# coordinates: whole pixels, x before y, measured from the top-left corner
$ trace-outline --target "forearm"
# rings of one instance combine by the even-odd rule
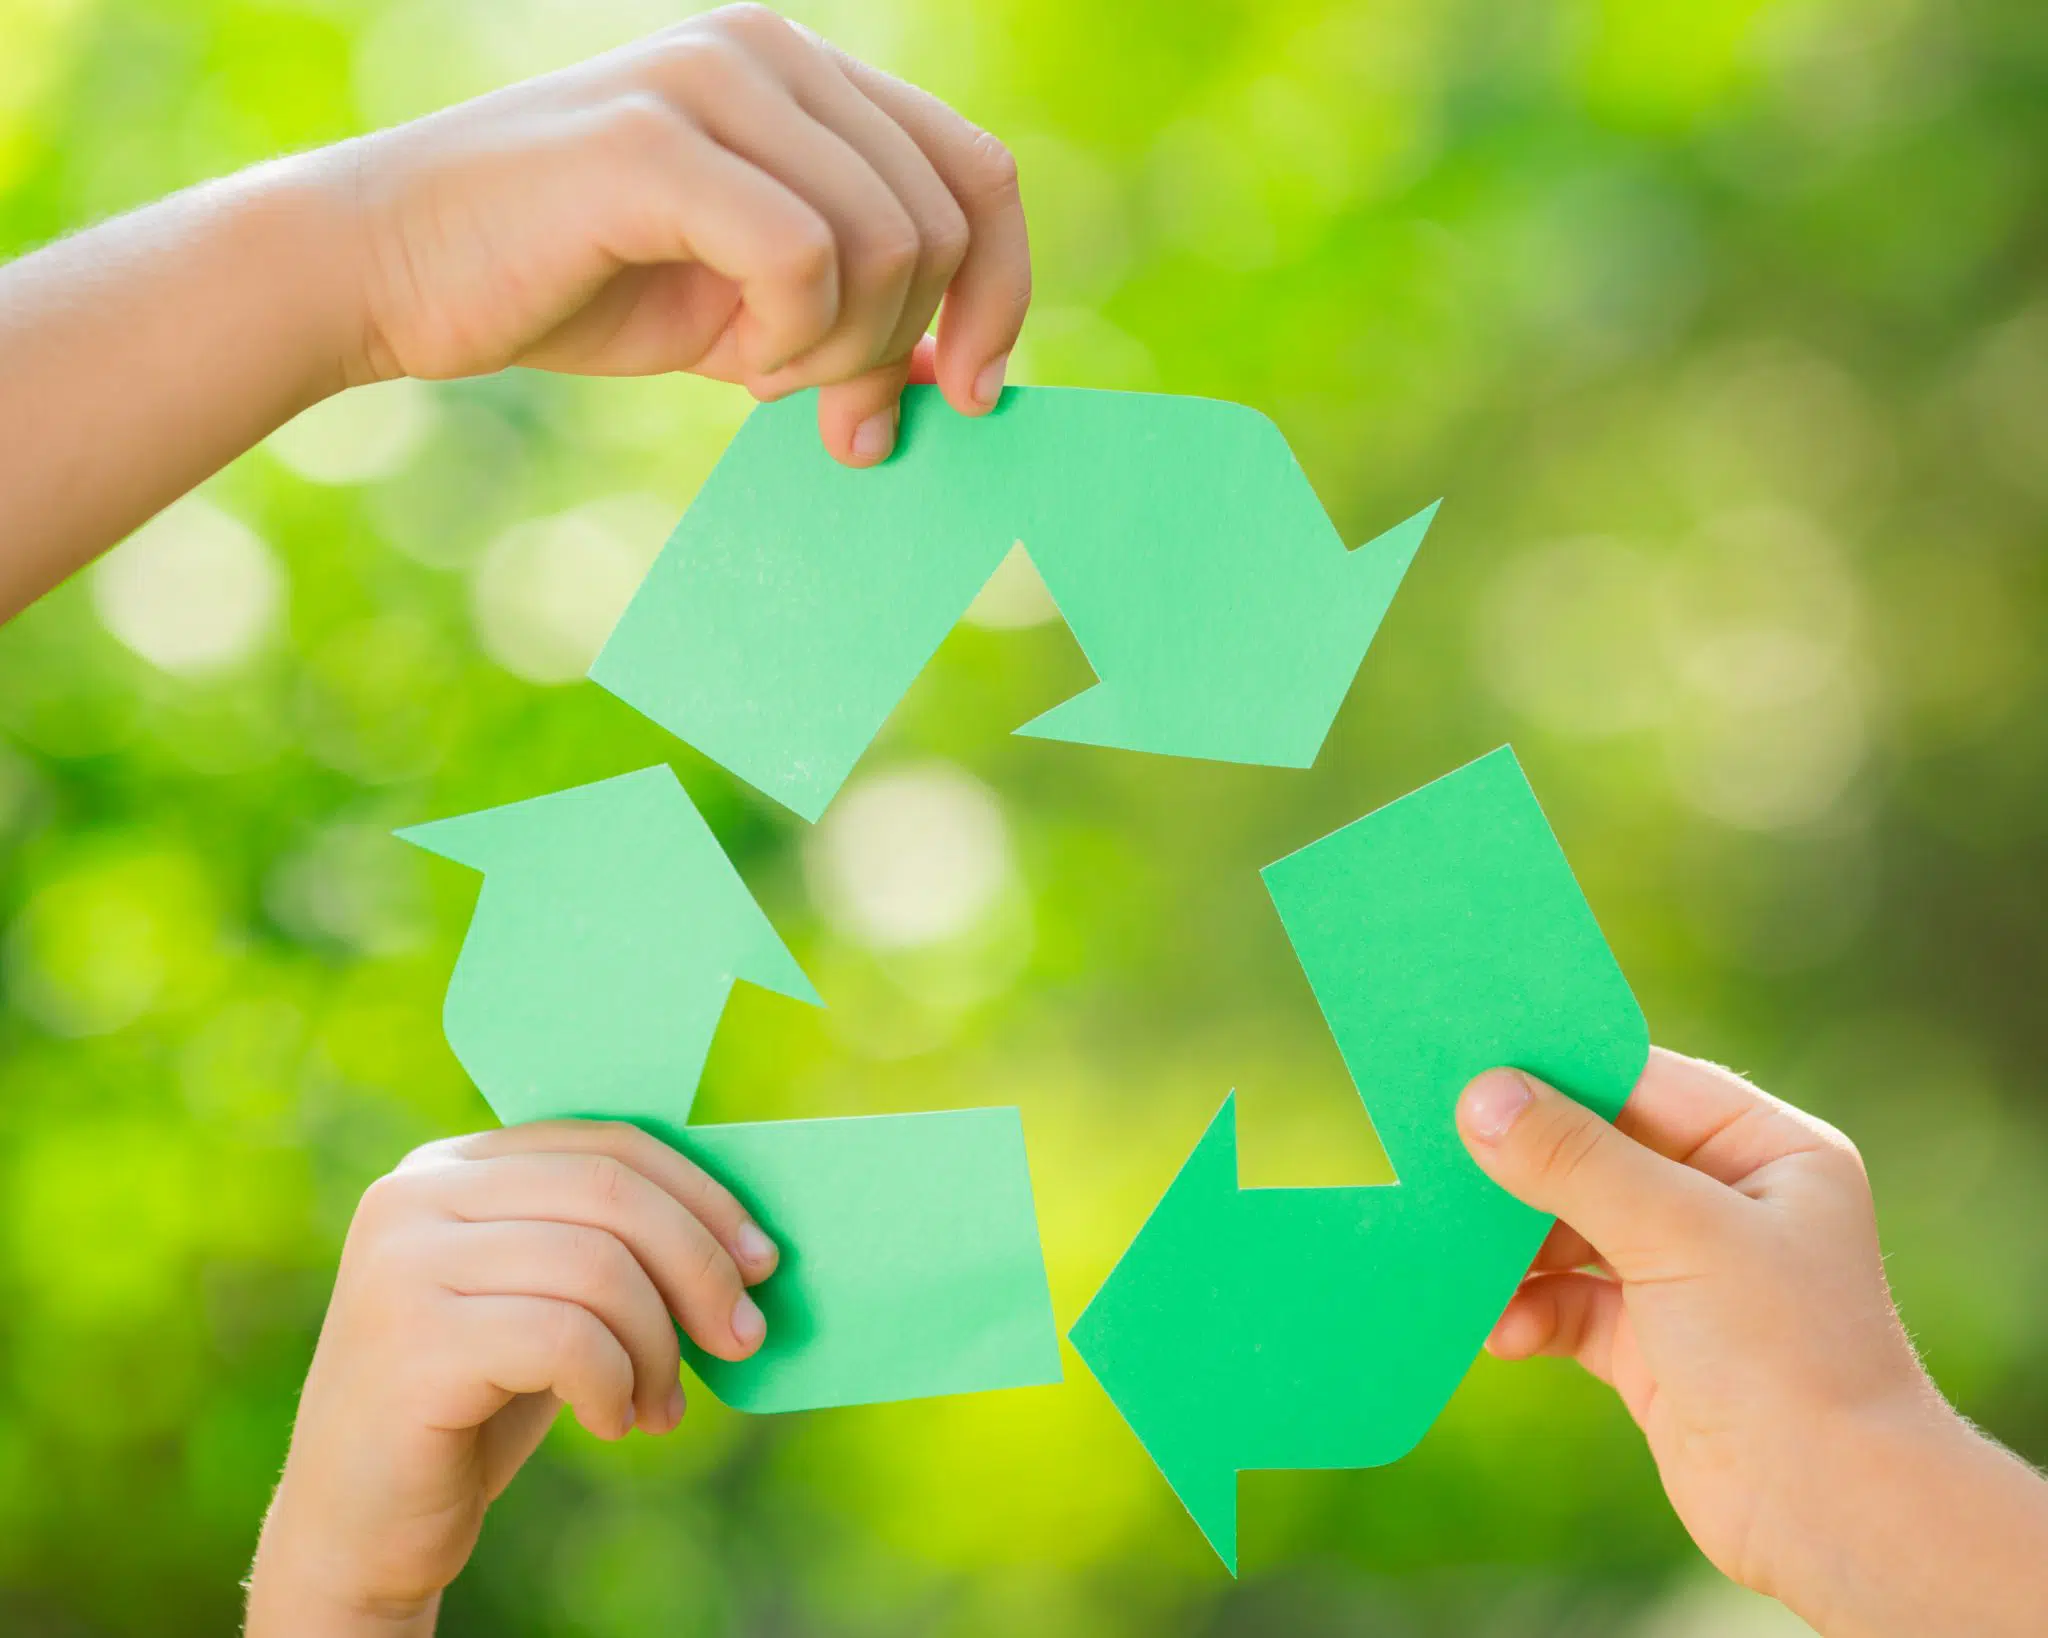
[[[1838,1459],[1812,1474],[1828,1499],[1817,1503],[1809,1539],[1819,1544],[1777,1594],[1827,1638],[1931,1638],[1950,1633],[1980,1638],[2026,1638],[2041,1631],[2048,1604],[2048,1482],[2007,1450],[1978,1434],[1943,1405],[1936,1403],[1856,1432],[1845,1443]]]
[[[329,1551],[333,1533],[314,1521],[306,1528],[309,1515],[289,1493],[293,1478],[288,1471],[263,1525],[249,1580],[244,1638],[433,1638],[441,1600],[439,1594],[400,1603],[382,1603],[360,1597],[356,1576]]]
[[[359,285],[351,236],[350,153],[346,148],[276,163],[194,189],[67,239],[0,269],[0,619],[11,616],[300,410],[344,386],[362,353]]]

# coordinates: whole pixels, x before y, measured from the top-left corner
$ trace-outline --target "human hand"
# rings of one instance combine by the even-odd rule
[[[992,408],[1030,296],[1029,253],[1013,163],[1004,148],[930,95],[850,58],[760,6],[739,5],[696,17],[618,51],[333,150],[351,166],[364,290],[360,376],[464,377],[516,364],[596,375],[689,371],[741,383],[763,399],[821,383],[819,419],[826,446],[844,462],[873,465],[894,447],[898,396],[915,362],[962,414]],[[919,343],[944,296],[935,349]]]
[[[684,1414],[676,1323],[713,1356],[742,1359],[759,1349],[766,1324],[745,1288],[773,1272],[778,1251],[727,1191],[676,1151],[629,1125],[555,1120],[428,1144],[367,1191],[353,1221],[298,1415],[290,1453],[251,1572],[248,1631],[252,1638],[339,1638],[346,1633],[430,1633],[441,1592],[471,1554],[487,1506],[508,1484],[566,1402],[587,1430],[604,1439],[672,1431]]]
[[[1871,1193],[1858,1152],[1841,1133],[1720,1068],[1657,1049],[1614,1126],[1520,1071],[1490,1070],[1465,1089],[1456,1118],[1475,1160],[1498,1184],[1559,1221],[1487,1344],[1510,1360],[1544,1353],[1572,1358],[1613,1387],[1645,1436],[1672,1505],[1702,1551],[1729,1576],[1787,1603],[1829,1636],[2033,1633],[2048,1598],[2048,1484],[1953,1413],[1925,1374],[1896,1313],[1884,1278]]]

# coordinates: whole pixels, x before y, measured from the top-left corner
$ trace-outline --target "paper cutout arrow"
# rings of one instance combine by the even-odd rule
[[[1467,1156],[1452,1121],[1456,1095],[1474,1074],[1503,1063],[1535,1073],[1612,1119],[1648,1060],[1645,1023],[1511,749],[1503,748],[1266,868],[1263,878],[1398,1177],[1393,1186],[1241,1189],[1232,1095],[1071,1333],[1074,1344],[1234,1575],[1239,1470],[1366,1467],[1391,1462],[1412,1448],[1442,1409],[1533,1258],[1551,1222],[1496,1188]]]
[[[486,874],[446,998],[443,1026],[458,1057],[502,1121],[589,1116],[631,1120],[695,1157],[746,1201],[784,1252],[776,1273],[756,1292],[769,1321],[763,1350],[738,1364],[713,1360],[684,1339],[686,1356],[721,1400],[756,1412],[816,1408],[1060,1381],[1061,1368],[1020,1123],[1014,1108],[687,1128],[702,1066],[733,983],[743,979],[814,1004],[818,998],[668,767],[659,767],[399,832],[403,838]]]
[[[818,443],[809,393],[754,410],[714,470],[590,669],[593,680],[805,818],[817,819],[926,662],[1014,543],[1023,541],[1100,682],[1024,727],[1032,735],[1163,754],[1283,766],[1309,766],[1435,512],[1434,505],[1354,551],[1347,551],[1276,426],[1246,406],[1195,398],[1065,389],[1011,389],[986,418],[966,419],[947,408],[933,387],[906,391],[898,452],[880,468],[856,472],[834,462]]]
[[[755,1291],[768,1325],[761,1352],[738,1364],[715,1359],[683,1339],[691,1368],[723,1402],[752,1413],[780,1412],[1055,1383],[1063,1374],[1017,1108],[981,1108],[885,1116],[688,1127],[657,1132],[731,1186],[783,1251],[777,1272]]]
[[[684,1122],[731,986],[741,979],[802,1001],[822,1004],[669,768],[659,766],[512,804],[402,830],[401,839],[485,873],[486,881],[447,992],[443,1024],[455,1054],[502,1120],[514,1122],[573,1112]]]

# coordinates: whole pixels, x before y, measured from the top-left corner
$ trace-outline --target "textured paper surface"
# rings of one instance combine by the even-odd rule
[[[744,979],[807,1002],[818,998],[670,770],[661,767],[401,831],[404,839],[485,873],[484,884],[447,993],[443,1019],[451,1046],[502,1121],[582,1117],[632,1120],[694,1156],[747,1202],[782,1249],[782,1266],[758,1291],[769,1325],[762,1351],[737,1366],[685,1349],[714,1393],[749,1411],[787,1411],[1058,1381],[1060,1365],[1017,1110],[997,1109],[692,1128],[687,1124],[703,1064],[733,982]]]
[[[1275,425],[1248,407],[1203,398],[1051,388],[1012,388],[986,418],[960,417],[928,386],[906,391],[898,451],[878,469],[848,470],[823,452],[809,393],[754,410],[711,475],[590,669],[596,682],[803,817],[817,819],[942,640],[1016,541],[1023,542],[1100,682],[1023,727],[1036,736],[1170,755],[1288,766],[1311,764],[1435,511],[1434,506],[1348,552]]]
[[[1467,1154],[1454,1126],[1455,1099],[1473,1075],[1500,1064],[1529,1070],[1612,1119],[1647,1062],[1647,1027],[1517,762],[1504,748],[1273,864],[1263,874],[1291,941],[1398,1176],[1391,1186],[1240,1189],[1234,1101],[1229,1099],[1071,1334],[1076,1346],[1227,1565],[1235,1572],[1238,1471],[1375,1466],[1405,1455],[1433,1423],[1516,1288],[1551,1223],[1488,1181]]]

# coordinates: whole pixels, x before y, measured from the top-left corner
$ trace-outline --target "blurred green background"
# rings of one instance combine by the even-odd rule
[[[1733,1063],[1848,1129],[1869,1158],[1899,1299],[1941,1385],[2021,1452],[2048,1458],[2048,936],[2048,564],[2048,12],[2030,0],[1239,0],[844,0],[798,13],[851,49],[931,86],[1015,146],[1035,230],[1040,293],[1014,379],[1221,394],[1274,415],[1350,540],[1448,497],[1317,769],[1306,774],[1168,763],[1006,737],[1086,676],[1027,570],[1004,570],[813,834],[576,678],[746,404],[702,383],[507,378],[363,392],[307,415],[0,635],[0,1629],[29,1635],[227,1632],[353,1200],[414,1143],[489,1121],[440,1037],[437,1012],[475,881],[388,838],[390,827],[672,759],[831,1004],[824,1014],[744,991],[726,1017],[700,1107],[706,1119],[1021,1104],[1061,1324],[1070,1323],[1230,1087],[1240,1088],[1250,1182],[1384,1178],[1384,1164],[1255,875],[1255,867],[1504,740],[1514,740],[1662,1042]],[[1418,1454],[1388,1471],[1246,1479],[1243,1582],[1232,1585],[1073,1356],[1064,1387],[779,1420],[733,1417],[701,1395],[681,1437],[609,1448],[563,1428],[499,1508],[443,1619],[446,1633],[560,1635],[1773,1634],[1786,1619],[1719,1588],[1673,1521],[1635,1434],[1609,1396],[1562,1365],[1478,1366]],[[636,0],[0,0],[0,253],[13,253],[201,177],[416,113],[653,29],[672,11]]]

